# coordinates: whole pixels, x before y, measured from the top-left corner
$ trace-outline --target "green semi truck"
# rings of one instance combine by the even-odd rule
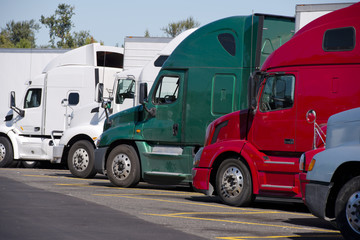
[[[106,174],[112,183],[117,186],[128,187],[134,186],[140,181],[145,181],[150,183],[173,184],[192,182],[192,164],[195,153],[203,145],[207,125],[215,119],[221,116],[234,111],[248,108],[248,82],[252,73],[260,68],[266,57],[292,37],[294,33],[294,18],[279,16],[259,14],[254,14],[249,16],[238,16],[222,19],[203,26],[187,37],[173,52],[163,65],[148,95],[146,85],[141,85],[139,100],[142,104],[133,108],[112,115],[104,124],[104,131],[96,143],[97,147],[95,151],[95,167],[98,172]]]

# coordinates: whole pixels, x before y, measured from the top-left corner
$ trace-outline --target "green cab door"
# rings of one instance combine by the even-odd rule
[[[143,136],[146,141],[152,141],[167,144],[182,142],[182,125],[183,105],[184,79],[185,75],[184,71],[178,70],[166,70],[159,73],[157,83],[150,93],[148,101],[147,108],[153,108],[157,109],[154,117],[149,116],[143,124],[142,128]]]

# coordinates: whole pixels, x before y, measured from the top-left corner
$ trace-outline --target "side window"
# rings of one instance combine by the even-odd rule
[[[348,27],[344,28],[340,28],[327,30],[324,35],[323,42],[323,47],[324,51],[349,51],[354,49],[355,45],[355,31],[353,27]]]
[[[123,68],[123,54],[112,52],[98,51],[97,54],[97,66],[109,67],[118,68]]]
[[[291,108],[294,102],[295,78],[293,75],[280,75],[282,76],[276,75],[278,76],[271,76],[267,78],[263,91],[261,98],[259,107],[260,111],[265,112],[284,109]]]
[[[161,55],[155,60],[154,65],[156,67],[162,67],[165,61],[167,60],[169,56],[167,55]]]
[[[26,94],[25,99],[24,105],[24,109],[28,108],[32,108],[39,107],[41,104],[41,96],[42,90],[40,89],[29,89]]]
[[[179,80],[180,80],[178,76],[163,76],[159,83],[158,87],[157,85],[156,93],[153,100],[154,104],[168,104],[176,101],[178,97],[179,87]]]
[[[235,56],[236,50],[236,48],[235,39],[233,35],[229,33],[218,34],[218,39],[219,41],[223,47],[230,55]]]
[[[79,102],[79,93],[75,92],[73,92],[69,94],[68,97],[68,103],[70,106],[74,106],[78,104]]]
[[[135,81],[132,79],[119,79],[117,89],[115,102],[118,104],[122,104],[125,98],[134,98],[135,86]]]

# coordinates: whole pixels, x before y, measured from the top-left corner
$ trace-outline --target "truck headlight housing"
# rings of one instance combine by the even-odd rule
[[[96,148],[98,148],[99,147],[102,135],[101,135],[94,141]]]
[[[306,161],[305,153],[303,153],[300,158],[299,161],[299,170],[301,171],[305,171],[305,161],[306,163],[305,159]]]
[[[194,158],[193,161],[193,165],[195,168],[198,167],[199,163],[200,163],[200,159],[203,151],[203,147],[199,149],[197,153],[196,153]]]

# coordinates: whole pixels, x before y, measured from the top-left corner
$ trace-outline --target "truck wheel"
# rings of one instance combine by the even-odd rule
[[[21,163],[24,168],[33,168],[37,167],[40,163],[37,161],[22,161]]]
[[[0,167],[10,167],[15,164],[15,161],[13,161],[13,150],[10,141],[5,137],[0,137]]]
[[[252,201],[252,182],[251,175],[246,165],[241,161],[237,159],[227,159],[221,163],[216,176],[216,189],[217,193],[222,201],[226,204],[234,206],[245,206],[249,205]]]
[[[121,187],[132,187],[138,184],[140,180],[140,166],[139,159],[135,150],[132,146],[126,145],[119,145],[112,150],[109,155],[107,161],[106,165],[107,175],[110,181],[115,185]]]
[[[82,178],[92,178],[97,174],[96,170],[94,166],[94,148],[92,144],[88,141],[86,140],[81,140],[75,143],[74,143],[70,149],[67,160],[69,170],[74,176]]]
[[[336,221],[337,225],[345,239],[360,239],[360,175],[352,179],[345,184],[341,189],[336,199],[335,212]]]

